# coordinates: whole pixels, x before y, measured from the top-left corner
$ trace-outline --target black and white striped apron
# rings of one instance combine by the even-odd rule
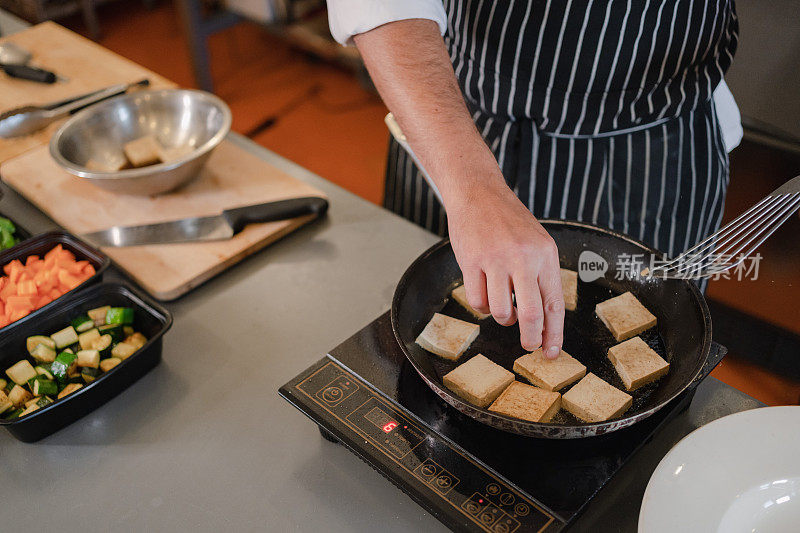
[[[737,43],[738,25],[732,0],[444,0],[449,20],[445,40],[464,96],[480,133],[495,155],[508,184],[537,217],[587,221],[627,233],[671,255],[689,247],[719,227],[728,180],[728,161],[711,95],[731,62]],[[438,234],[446,234],[446,217],[432,192],[403,148],[392,140],[388,158],[384,206]]]

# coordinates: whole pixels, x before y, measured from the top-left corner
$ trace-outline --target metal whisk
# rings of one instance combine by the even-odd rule
[[[709,237],[670,261],[651,268],[649,275],[659,277],[689,279],[701,279],[714,276],[735,267],[744,261],[800,207],[800,176],[797,176],[774,191],[737,218]]]

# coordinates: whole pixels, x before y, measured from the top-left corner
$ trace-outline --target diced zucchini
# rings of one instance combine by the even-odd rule
[[[13,403],[4,392],[0,391],[0,414],[1,414],[13,408],[14,404]]]
[[[108,310],[112,307],[108,306],[104,306],[102,307],[96,308],[88,311],[87,314],[89,317],[93,319],[95,326],[101,326],[106,324],[106,317]]]
[[[104,373],[109,371],[122,362],[120,358],[112,357],[107,359],[100,361],[100,368]]]
[[[60,399],[78,390],[84,386],[80,383],[71,383],[64,388],[58,395],[57,398]]]
[[[37,405],[39,405],[39,407],[44,407],[54,402],[54,400],[48,396],[43,396],[37,401]]]
[[[123,341],[125,337],[123,326],[118,324],[113,324],[109,325],[101,326],[98,329],[101,335],[110,335],[114,343]]]
[[[143,334],[136,332],[125,339],[124,343],[130,344],[134,346],[138,349],[142,348],[147,342],[147,338]]]
[[[137,351],[136,347],[126,343],[122,342],[113,347],[112,352],[112,356],[118,358],[122,360],[126,359],[132,355]]]
[[[134,312],[132,308],[124,307],[111,307],[108,311],[106,317],[106,324],[117,324],[132,325],[134,321]]]
[[[37,362],[44,363],[51,363],[55,360],[56,353],[55,349],[51,347],[44,344],[38,344],[30,354]]]
[[[70,370],[77,366],[76,363],[77,356],[71,352],[64,351],[59,354],[51,365],[51,372],[57,381],[67,381]]]
[[[19,385],[15,385],[12,389],[8,394],[8,398],[11,400],[15,407],[19,407],[22,405],[32,397],[31,393],[26,389]]]
[[[6,374],[18,385],[25,385],[29,379],[36,376],[36,372],[28,360],[21,360],[6,370]]]
[[[96,368],[85,367],[81,369],[81,374],[82,378],[87,384],[93,382],[100,374],[100,369]]]
[[[24,408],[19,408],[12,411],[3,418],[6,420],[11,420],[19,417],[19,416],[24,410]]]
[[[135,333],[135,331],[133,327],[131,326],[124,326],[123,328],[124,336],[126,337],[131,335]]]
[[[86,350],[82,350],[77,353],[77,364],[79,367],[98,368],[100,360],[100,354],[98,350],[92,349],[88,349]]]
[[[45,379],[43,376],[38,376],[34,381],[32,389],[33,394],[37,396],[46,395],[53,395],[57,394],[58,390],[57,384],[54,381]]]
[[[39,365],[34,368],[37,373],[37,375],[43,375],[48,379],[53,380],[54,378],[53,374],[50,372],[49,365],[47,367]]]
[[[31,406],[27,407],[24,411],[19,414],[19,417],[23,417],[41,408],[36,404],[32,404]]]
[[[41,397],[40,396],[36,396],[28,400],[24,403],[24,407],[28,407],[31,405],[35,404]]]
[[[109,355],[111,351],[113,342],[112,336],[109,334],[105,335],[101,335],[98,339],[96,339],[93,344],[93,348],[99,352],[101,357],[105,357]]]
[[[34,350],[38,345],[43,344],[51,348],[55,349],[55,341],[50,337],[39,335],[27,337],[26,343],[27,349],[30,354],[32,354]]]
[[[77,318],[73,320],[71,324],[74,329],[79,333],[85,332],[95,327],[94,321],[87,315],[82,315]]]
[[[72,326],[66,328],[51,335],[51,337],[55,343],[55,348],[60,349],[69,346],[78,342],[78,334]]]
[[[97,327],[90,330],[80,334],[78,337],[79,343],[82,350],[92,349],[93,343],[97,339],[101,336]]]

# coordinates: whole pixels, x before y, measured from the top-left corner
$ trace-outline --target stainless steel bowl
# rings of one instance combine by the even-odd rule
[[[196,177],[213,150],[229,132],[232,120],[230,110],[224,102],[212,94],[196,90],[167,89],[139,91],[119,96],[94,105],[78,113],[59,128],[50,141],[50,153],[58,164],[73,175],[86,179],[95,185],[117,193],[148,195],[165,193],[186,184]],[[151,134],[164,149],[176,149],[185,154],[172,161],[142,167],[111,171],[99,171],[95,168],[115,168],[126,160],[123,149],[125,143]]]

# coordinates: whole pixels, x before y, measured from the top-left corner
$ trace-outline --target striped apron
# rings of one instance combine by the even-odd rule
[[[585,221],[621,231],[673,256],[719,228],[728,180],[728,162],[711,95],[731,62],[737,43],[738,25],[732,0],[444,0],[449,22],[445,39],[459,84],[481,135],[494,154],[508,184],[536,217]],[[387,166],[384,206],[440,235],[446,234],[446,216],[408,154],[392,139]]]

